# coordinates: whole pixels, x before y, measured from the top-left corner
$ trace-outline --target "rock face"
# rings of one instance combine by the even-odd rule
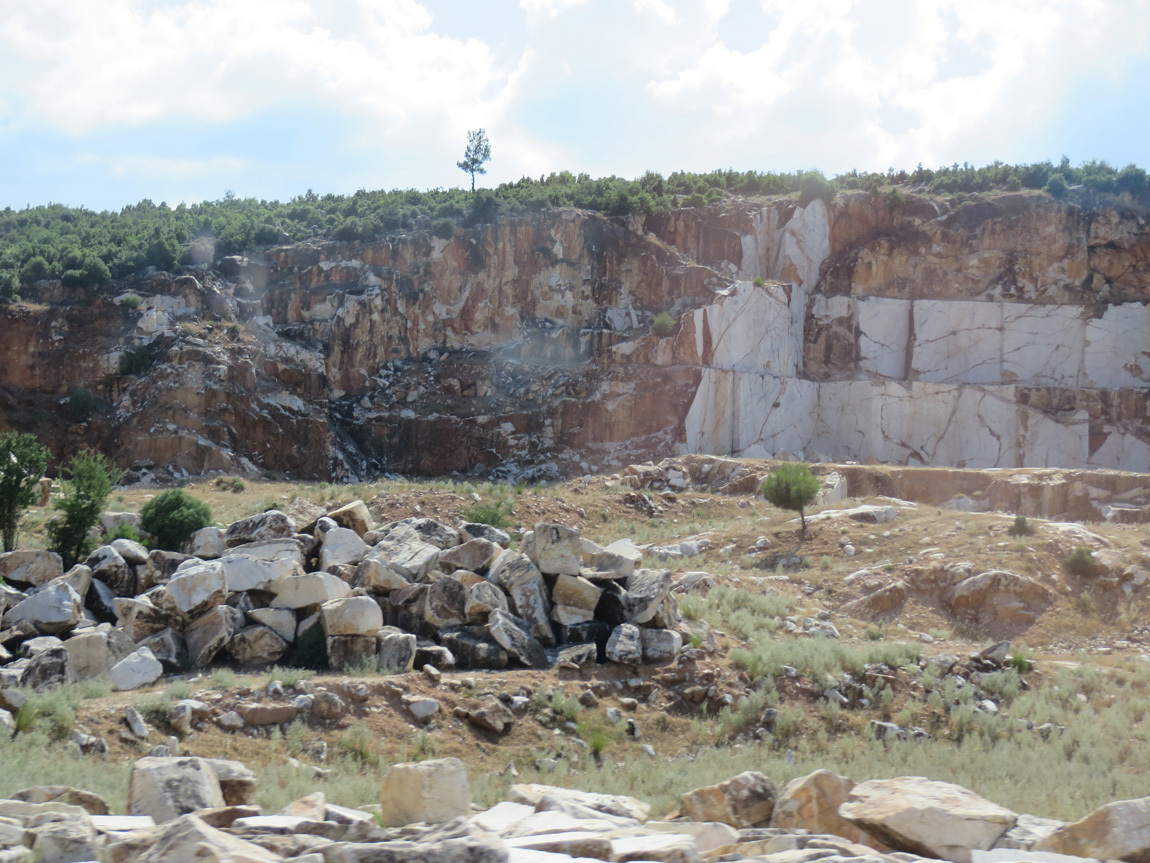
[[[915,777],[901,777],[888,780],[873,780],[856,785],[838,811],[842,817],[876,836],[896,850],[963,863],[971,863],[970,850],[989,850],[1002,835],[1013,826],[1017,818],[1016,814],[956,785]]]
[[[582,460],[639,461],[658,451],[738,453],[750,448],[914,464],[1149,469],[1150,451],[1142,389],[1150,378],[1143,335],[1150,320],[1150,234],[1136,212],[1117,205],[1088,210],[1036,194],[1001,194],[961,207],[908,194],[906,207],[891,209],[886,196],[855,192],[797,207],[791,199],[614,219],[564,208],[466,229],[443,241],[419,230],[372,244],[301,245],[269,249],[260,259],[202,274],[199,290],[164,274],[151,278],[139,310],[101,300],[73,306],[14,305],[0,309],[0,367],[15,408],[48,402],[71,382],[84,380],[121,410],[71,440],[63,407],[44,428],[67,447],[123,441],[122,464],[154,464],[187,471],[273,469],[313,478],[350,478],[385,469],[433,475],[504,463],[572,470]],[[126,380],[117,370],[128,338],[163,347],[151,372]],[[245,339],[213,342],[182,326],[222,314],[241,323]],[[677,332],[664,338],[650,331],[653,315],[670,309],[679,316]],[[356,533],[366,530],[362,511],[335,520]]]

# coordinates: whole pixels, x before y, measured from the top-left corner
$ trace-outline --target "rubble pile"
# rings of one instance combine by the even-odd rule
[[[692,637],[713,644],[704,624],[680,619],[670,571],[639,568],[643,553],[628,539],[601,548],[565,525],[541,523],[522,535],[513,551],[509,534],[480,522],[454,526],[419,516],[375,527],[365,503],[356,500],[299,529],[288,514],[275,509],[194,534],[183,553],[147,549],[132,540],[117,539],[65,573],[59,555],[43,550],[20,550],[0,555],[0,688],[34,687],[107,674],[118,691],[150,685],[164,674],[204,668],[218,661],[245,667],[282,663],[318,668],[406,671],[432,664],[436,669],[575,666],[608,661],[633,665],[674,659]]]

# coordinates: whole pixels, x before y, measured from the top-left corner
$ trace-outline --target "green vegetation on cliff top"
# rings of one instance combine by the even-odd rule
[[[1057,166],[1049,162],[1020,165],[993,164],[979,168],[969,165],[880,173],[851,172],[828,180],[819,172],[773,173],[727,170],[704,173],[677,172],[665,177],[652,171],[635,180],[561,172],[537,179],[527,178],[473,194],[463,189],[359,191],[351,195],[318,195],[311,191],[285,202],[238,198],[230,193],[220,200],[173,207],[145,200],[116,212],[99,212],[53,204],[0,212],[0,299],[17,295],[21,286],[46,278],[58,278],[72,286],[95,284],[155,268],[168,271],[204,264],[271,245],[309,240],[370,241],[434,222],[441,237],[450,223],[468,226],[492,222],[497,216],[573,206],[614,216],[720,204],[732,196],[755,197],[797,194],[801,202],[831,198],[839,190],[881,191],[895,186],[891,201],[902,199],[898,187],[959,195],[1041,188],[1058,198],[1074,192],[1092,196],[1128,193],[1145,202],[1148,184],[1145,171],[1132,165],[1120,170],[1095,160],[1073,168],[1065,158]]]

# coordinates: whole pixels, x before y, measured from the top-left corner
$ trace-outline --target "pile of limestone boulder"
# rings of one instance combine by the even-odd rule
[[[298,799],[271,815],[255,804],[258,780],[241,762],[190,757],[147,757],[137,761],[131,774],[127,815],[109,815],[106,802],[95,794],[64,786],[28,788],[0,801],[0,859],[6,863],[101,861],[105,863],[278,863],[569,863],[573,861],[760,861],[764,863],[915,863],[919,860],[944,860],[953,863],[1007,863],[1018,860],[1120,859],[1136,863],[1150,854],[1150,839],[1145,830],[1150,798],[1110,803],[1074,824],[1017,814],[959,786],[920,777],[903,777],[859,783],[823,769],[791,781],[780,793],[771,778],[753,771],[682,794],[680,809],[663,820],[650,820],[650,806],[634,798],[535,784],[512,785],[508,799],[484,810],[473,806],[465,765],[455,758],[394,765],[383,779],[379,801],[356,809],[331,804],[322,790]]]
[[[540,524],[520,537],[514,551],[508,534],[483,523],[454,526],[421,516],[374,527],[366,504],[357,500],[299,528],[285,512],[273,510],[195,533],[183,553],[147,549],[132,540],[119,539],[98,548],[82,563],[63,573],[59,556],[43,550],[20,550],[0,555],[0,688],[33,687],[107,674],[117,689],[131,689],[153,682],[165,673],[204,668],[215,661],[255,667],[279,662],[342,669],[408,671],[422,666],[499,669],[516,664],[535,668],[609,661],[635,665],[674,659],[687,640],[711,641],[704,625],[680,618],[670,572],[639,568],[642,552],[627,539],[602,548],[564,525]]]

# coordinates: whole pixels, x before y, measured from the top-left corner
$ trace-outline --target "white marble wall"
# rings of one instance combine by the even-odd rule
[[[878,297],[813,297],[809,313],[824,321],[848,318],[858,330],[859,366],[854,380],[816,382],[803,378],[802,355],[807,297],[830,248],[826,209],[817,201],[780,227],[772,209],[756,217],[754,233],[743,238],[745,277],[793,278],[798,284],[757,288],[748,281],[739,283],[695,314],[696,351],[702,356],[704,326],[711,332],[712,356],[686,418],[685,447],[689,451],[737,454],[752,447],[855,460],[871,456],[888,462],[977,468],[1029,466],[1091,467],[1150,472],[1150,447],[1123,428],[1093,429],[1084,409],[1053,416],[1017,403],[1018,387],[1026,385],[1093,389],[1144,387],[1150,380],[1150,310],[1138,303],[1109,306],[1101,317],[1092,318],[1085,307],[993,301],[910,300]]]

